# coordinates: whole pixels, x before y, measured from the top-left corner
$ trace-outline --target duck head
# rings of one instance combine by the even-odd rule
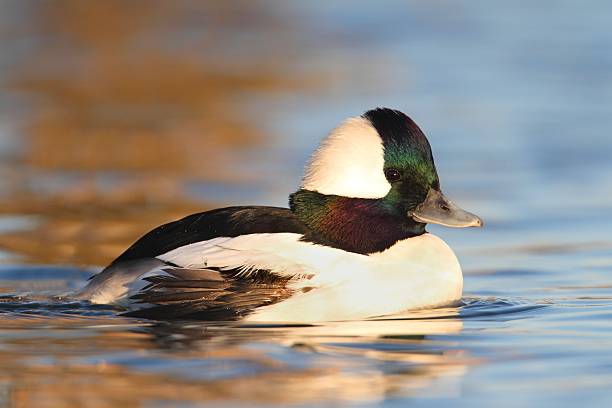
[[[332,229],[340,230],[350,224],[354,234],[360,225],[377,232],[376,223],[384,226],[377,231],[382,234],[395,235],[398,239],[419,235],[425,232],[425,224],[432,223],[453,227],[479,227],[484,224],[479,217],[462,209],[443,195],[430,146],[426,137],[417,124],[401,111],[384,108],[369,110],[360,117],[351,118],[342,123],[329,134],[313,154],[307,167],[300,191],[291,196],[291,207],[301,219],[327,236]],[[334,224],[332,220],[320,222],[325,213],[329,217],[335,216],[345,222],[344,227]],[[322,206],[322,211],[317,211],[317,205]],[[337,231],[336,236],[348,231]]]

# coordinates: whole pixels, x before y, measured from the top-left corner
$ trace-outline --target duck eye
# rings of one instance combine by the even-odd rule
[[[395,182],[400,180],[401,178],[401,174],[398,169],[390,168],[389,169],[385,169],[384,172],[386,179],[390,182]]]

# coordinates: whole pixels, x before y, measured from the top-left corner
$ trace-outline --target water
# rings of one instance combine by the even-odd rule
[[[6,1],[0,16],[0,263],[0,405],[20,407],[213,406],[264,406],[290,404],[298,406],[609,406],[612,386],[612,137],[611,5],[606,1],[506,3],[452,1],[363,3],[347,2],[237,2],[227,6],[217,2],[100,2],[83,6],[78,0],[55,3]],[[382,320],[299,326],[153,322],[122,317],[117,309],[68,301],[64,298],[147,229],[188,213],[225,204],[285,204],[288,193],[296,189],[304,161],[318,140],[341,119],[385,104],[408,112],[428,133],[445,193],[466,208],[485,218],[485,230],[430,229],[454,248],[465,271],[465,295],[461,307],[417,312]]]

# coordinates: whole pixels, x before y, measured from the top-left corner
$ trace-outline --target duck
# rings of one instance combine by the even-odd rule
[[[463,279],[461,267],[453,250],[440,238],[426,231],[427,223],[451,227],[481,227],[484,223],[478,216],[462,209],[443,195],[429,140],[416,123],[401,111],[388,108],[376,108],[341,122],[324,138],[307,163],[299,190],[290,195],[288,208],[265,206],[232,206],[193,214],[157,227],[144,235],[89,281],[75,296],[79,300],[122,307],[126,316],[160,320],[192,320],[291,323],[307,323],[378,318],[408,311],[456,305],[462,297]]]

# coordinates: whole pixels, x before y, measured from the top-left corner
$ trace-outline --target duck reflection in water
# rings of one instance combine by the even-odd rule
[[[435,386],[439,396],[457,395],[459,381],[469,366],[477,362],[465,352],[454,348],[443,336],[461,332],[462,322],[453,317],[430,319],[425,317],[410,320],[404,319],[350,322],[320,325],[303,325],[233,326],[196,323],[161,323],[153,326],[138,328],[139,332],[147,333],[156,347],[172,355],[177,351],[190,361],[176,371],[184,377],[210,381],[212,371],[223,374],[210,382],[225,398],[262,403],[319,403],[332,401],[375,402],[390,396],[408,396]]]

